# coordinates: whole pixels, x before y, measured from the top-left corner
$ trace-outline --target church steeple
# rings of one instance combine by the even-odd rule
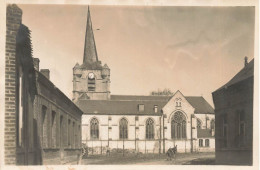
[[[91,18],[90,14],[89,5],[88,7],[88,11],[87,22],[86,31],[85,40],[84,53],[83,60],[83,64],[90,64],[98,62],[98,57],[95,42],[92,26]]]

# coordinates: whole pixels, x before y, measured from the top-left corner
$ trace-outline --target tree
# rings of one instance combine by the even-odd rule
[[[157,91],[151,91],[150,94],[152,96],[172,96],[174,94],[170,89],[166,88],[163,90],[158,89]]]

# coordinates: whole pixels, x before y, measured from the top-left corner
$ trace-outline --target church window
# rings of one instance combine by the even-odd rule
[[[203,139],[199,139],[199,147],[203,147]]]
[[[197,129],[201,129],[202,124],[200,120],[198,118],[197,120]]]
[[[154,139],[154,122],[150,117],[146,122],[146,139]]]
[[[139,104],[138,107],[139,112],[143,112],[144,110],[144,104]]]
[[[119,129],[120,133],[119,131],[120,134],[119,135],[120,139],[127,139],[128,137],[128,123],[126,119],[124,118],[122,118],[119,123]]]
[[[205,142],[205,146],[208,147],[209,147],[209,139],[206,139]]]
[[[98,139],[99,137],[99,123],[97,119],[95,118],[93,118],[90,123],[90,129],[91,139]]]
[[[176,107],[181,107],[181,98],[177,98],[176,101]]]
[[[183,113],[178,111],[179,112],[176,112],[173,116],[171,120],[171,135],[172,139],[179,139],[186,138],[186,119]]]

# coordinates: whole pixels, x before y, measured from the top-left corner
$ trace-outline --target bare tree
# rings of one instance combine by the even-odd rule
[[[163,90],[158,89],[157,91],[152,91],[151,90],[150,95],[155,96],[172,96],[174,94],[170,89],[166,88]]]

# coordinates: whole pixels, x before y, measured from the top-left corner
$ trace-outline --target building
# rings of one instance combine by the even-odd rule
[[[73,100],[85,114],[82,117],[82,141],[89,149],[89,154],[100,154],[105,153],[108,147],[113,150],[122,151],[128,151],[148,153],[163,153],[169,148],[177,145],[180,152],[214,151],[215,145],[214,132],[214,110],[202,96],[184,96],[179,90],[172,96],[142,96],[120,95],[110,95],[110,69],[106,64],[102,65],[98,58],[92,26],[90,12],[88,9],[88,13],[83,61],[81,65],[77,63],[73,69]]]
[[[244,68],[235,75],[231,80],[221,87],[212,93],[215,107],[216,120],[215,122],[216,134],[215,132],[216,140],[216,163],[219,164],[246,165],[252,165],[253,134],[253,101],[254,67],[254,59],[249,62],[248,64],[246,56],[245,60],[245,64]]]
[[[81,119],[83,112],[49,80],[50,74],[49,69],[43,69],[39,71],[39,59],[32,57],[32,50],[30,36],[30,30],[26,26],[22,24],[22,11],[17,5],[8,5],[7,10],[6,54],[5,77],[5,133],[4,137],[5,161],[5,165],[13,165],[62,164],[68,163],[72,161],[78,161],[81,151]]]

